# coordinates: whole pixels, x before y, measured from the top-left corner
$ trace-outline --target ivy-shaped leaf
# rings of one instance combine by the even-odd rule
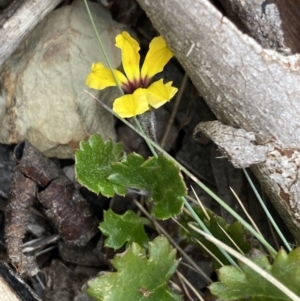
[[[149,243],[149,258],[147,258],[145,251],[140,245],[134,243],[122,254],[116,255],[112,261],[112,265],[116,268],[117,272],[107,272],[88,282],[88,287],[87,291],[89,295],[97,300],[106,301],[117,301],[121,300],[140,301],[180,301],[181,297],[173,292],[168,287],[168,281],[176,270],[178,263],[176,260],[176,252],[165,237],[159,236]]]
[[[179,169],[175,166],[173,162],[161,155],[158,156],[158,158],[152,157],[145,161],[140,155],[133,153],[119,163],[113,164],[112,168],[114,173],[109,176],[109,180],[116,184],[123,185],[130,188],[134,188],[146,190],[150,193],[150,198],[154,204],[151,213],[156,219],[166,219],[177,215],[181,212],[183,204],[183,198],[186,194],[186,188],[181,176]]]
[[[237,221],[229,225],[224,219],[208,209],[205,209],[209,217],[208,220],[206,216],[201,208],[194,206],[194,210],[212,234],[213,236],[226,244],[236,250],[236,247],[233,243],[229,238],[230,237],[235,243],[244,253],[248,253],[251,247],[250,238],[249,234],[244,228],[241,223]],[[187,214],[183,214],[181,217],[181,222],[184,227],[190,231],[181,230],[183,234],[187,237],[190,242],[194,243],[199,246],[199,245],[196,241],[196,239],[200,241],[205,247],[219,259],[220,259],[223,264],[230,264],[227,260],[217,247],[212,243],[208,241],[201,235],[195,231],[191,229],[188,225],[189,222],[194,222],[194,218]],[[221,230],[224,229],[227,235]]]
[[[218,299],[226,301],[237,300],[257,301],[258,300],[266,301],[287,300],[291,300],[275,286],[258,274],[245,264],[239,263],[241,269],[231,266],[223,266],[218,272],[219,281],[210,285],[209,289]],[[249,255],[249,259],[250,259],[278,280],[298,296],[300,296],[300,248],[292,250],[289,254],[284,250],[282,249],[278,252],[273,264],[270,264],[268,257],[260,251],[254,249]]]
[[[132,211],[126,211],[123,215],[119,215],[115,213],[110,209],[108,211],[104,211],[104,221],[100,223],[99,228],[104,235],[108,236],[105,241],[105,246],[112,248],[116,250],[122,247],[126,242],[130,244],[134,241],[144,248],[148,246],[147,245],[149,239],[145,232],[144,227],[145,224],[148,224],[148,220],[146,218],[140,217]]]
[[[91,135],[88,141],[80,141],[80,148],[75,153],[75,162],[76,160],[75,168],[76,176],[79,182],[90,190],[97,194],[101,193],[103,196],[112,197],[115,193],[119,195],[126,195],[126,187],[120,184],[113,183],[107,180],[107,178],[112,172],[111,163],[120,161],[123,156],[123,149],[121,143],[114,143],[111,141],[104,142],[100,136],[96,135]]]
[[[172,161],[161,155],[158,158],[152,157],[145,161],[144,158],[136,154],[131,154],[120,162],[123,155],[122,146],[119,144],[115,144],[110,141],[104,142],[100,136],[94,135],[87,141],[80,142],[80,149],[76,151],[75,156],[76,163],[75,168],[77,178],[81,184],[95,193],[100,193],[105,196],[112,197],[115,193],[124,196],[126,193],[126,188],[133,188],[147,190],[150,194],[149,200],[153,201],[152,215],[158,219],[165,219],[176,216],[181,212],[183,205],[183,198],[186,194],[186,188],[179,170]]]

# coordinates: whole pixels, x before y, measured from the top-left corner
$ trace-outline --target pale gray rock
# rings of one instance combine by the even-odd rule
[[[0,100],[0,142],[7,144],[17,143],[27,138],[32,144],[46,155],[62,158],[72,158],[75,150],[79,145],[80,140],[87,139],[90,134],[99,134],[105,139],[109,138],[115,139],[113,117],[85,93],[85,79],[90,70],[92,63],[99,61],[105,62],[104,58],[92,27],[83,1],[77,1],[71,6],[66,6],[53,12],[38,25],[21,45],[12,57],[5,62],[1,74],[2,85]],[[89,3],[99,33],[113,67],[118,67],[120,63],[120,51],[115,46],[115,36],[122,31],[121,26],[115,23],[108,12],[98,4]],[[113,93],[105,93],[101,100],[110,105],[114,99]]]

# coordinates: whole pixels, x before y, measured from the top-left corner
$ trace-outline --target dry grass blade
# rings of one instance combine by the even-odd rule
[[[194,287],[179,271],[176,271],[176,273],[181,280],[189,287],[200,301],[204,301],[204,300],[197,290]],[[192,298],[191,300],[193,300]]]
[[[256,224],[252,218],[249,214],[248,212],[239,198],[235,192],[231,187],[229,187],[231,191],[240,205],[243,211],[249,220],[255,230],[262,236],[262,234]]]

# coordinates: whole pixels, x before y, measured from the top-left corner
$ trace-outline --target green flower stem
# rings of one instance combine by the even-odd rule
[[[158,144],[157,138],[156,135],[156,119],[155,114],[153,110],[151,110],[137,116],[138,121],[139,121],[142,128],[145,134],[153,141]]]
[[[293,249],[291,247],[290,245],[285,238],[281,231],[278,227],[272,216],[266,206],[264,202],[257,191],[249,175],[246,170],[246,169],[243,168],[243,171],[247,179],[259,202],[261,206],[265,212],[272,225],[279,236],[289,252]]]
[[[142,114],[137,116],[136,120],[138,128],[155,143],[158,144],[158,142],[156,134],[156,117],[153,109]],[[157,157],[157,154],[154,148],[145,140],[149,148],[154,156]]]
[[[103,44],[96,27],[95,23],[88,5],[87,0],[84,0],[85,5],[91,22],[95,33],[101,49],[106,61],[109,68],[117,85],[117,86],[121,93],[121,95],[124,95],[124,93],[113,71],[113,69],[107,54]]]
[[[135,117],[134,118],[135,122],[139,131],[136,130],[136,128],[135,128],[135,132],[136,132],[142,136],[144,138],[144,136],[148,137],[148,139],[144,139],[149,148],[152,154],[157,158],[157,154],[151,143],[149,143],[149,138],[147,134],[145,133],[144,129],[139,120]],[[125,120],[121,118],[115,115],[115,116],[121,120]],[[152,140],[151,137],[150,140]],[[156,134],[155,137],[156,139]]]
[[[85,90],[85,92],[98,102],[98,103],[128,126],[130,128],[137,133],[142,137],[151,145],[158,150],[174,163],[177,166],[201,188],[207,193],[225,209],[234,217],[243,224],[243,226],[265,246],[271,254],[273,258],[276,256],[277,252],[260,234],[256,232],[254,228],[249,224],[229,206],[198,179],[183,166],[178,162],[158,145],[150,139],[143,133],[138,131],[135,127],[126,120],[117,115],[113,110],[89,92]]]

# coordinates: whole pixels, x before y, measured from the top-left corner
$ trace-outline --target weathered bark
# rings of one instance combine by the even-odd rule
[[[9,6],[6,11],[11,15],[6,16],[8,20],[1,19],[0,22],[0,67],[7,58],[13,53],[24,38],[37,24],[40,21],[59,4],[63,0],[45,0],[41,1],[31,0],[25,0],[22,5],[16,8],[10,10]]]
[[[239,30],[230,20],[225,17],[207,0],[174,0],[156,1],[138,0],[154,25],[165,38],[169,46],[188,74],[195,85],[219,120],[226,124],[254,133],[258,144],[268,146],[266,160],[261,163],[253,165],[252,169],[266,190],[283,219],[299,244],[300,241],[300,133],[300,73],[299,68],[300,64],[299,55],[293,55],[287,56],[280,42],[275,48],[286,55],[269,49],[265,49],[253,39]],[[254,1],[261,4],[265,1]]]

